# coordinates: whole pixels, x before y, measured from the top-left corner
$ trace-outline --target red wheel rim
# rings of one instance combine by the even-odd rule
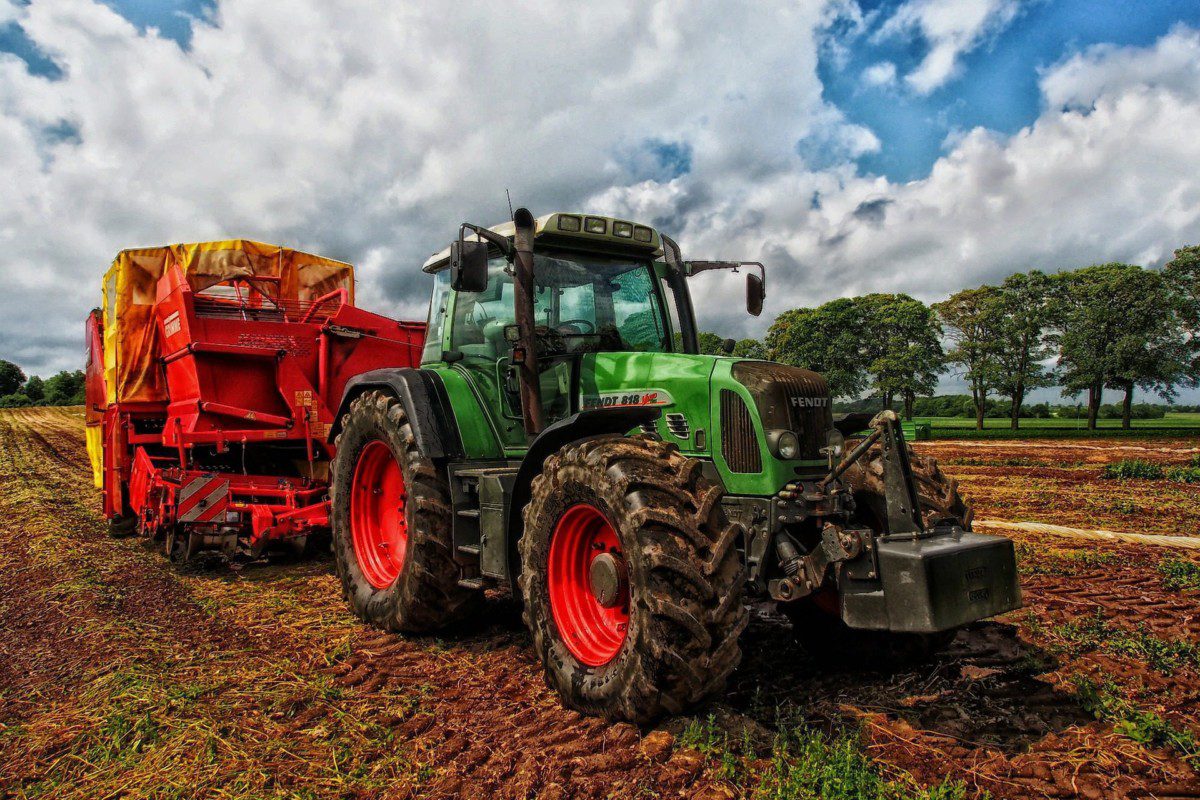
[[[407,544],[407,523],[405,513],[406,491],[402,472],[389,446],[379,439],[367,444],[360,454],[354,473],[350,490],[350,523],[353,545],[359,566],[365,578],[376,590],[392,586],[403,567]]]
[[[589,504],[578,504],[567,509],[557,523],[551,537],[547,577],[551,610],[554,621],[569,652],[584,665],[596,667],[609,663],[619,652],[627,635],[629,616],[629,596],[628,581],[624,579],[625,563],[616,531],[600,511]],[[614,597],[610,597],[608,605],[602,604],[593,585],[593,562],[602,555],[608,565],[616,565],[622,576]]]

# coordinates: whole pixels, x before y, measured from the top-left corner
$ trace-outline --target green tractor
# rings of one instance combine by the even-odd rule
[[[759,315],[765,295],[762,264],[683,261],[677,244],[651,227],[601,216],[558,213],[539,218],[520,208],[511,222],[489,229],[463,223],[455,242],[424,264],[434,283],[421,367],[366,372],[349,383],[335,425],[331,520],[339,576],[349,605],[359,617],[387,630],[427,633],[473,613],[487,588],[509,590],[519,599],[548,683],[569,707],[638,724],[681,711],[719,692],[737,665],[750,602],[775,601],[814,653],[857,641],[873,649],[923,650],[958,627],[1020,606],[1012,542],[970,532],[971,512],[933,461],[910,453],[894,413],[833,419],[827,383],[815,372],[775,363],[700,354],[687,279],[707,269],[746,269],[748,313]],[[869,434],[848,450],[844,439],[869,423]]]

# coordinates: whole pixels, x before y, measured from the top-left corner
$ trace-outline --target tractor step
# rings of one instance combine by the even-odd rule
[[[465,555],[477,557],[481,554],[481,547],[478,545],[459,545],[456,549],[458,553]]]
[[[474,519],[479,519],[480,515],[480,509],[476,508],[467,508],[463,509],[456,510],[456,515],[463,518]]]
[[[484,588],[484,579],[481,577],[471,577],[469,578],[462,578],[457,583],[459,587],[470,589],[480,590]]]

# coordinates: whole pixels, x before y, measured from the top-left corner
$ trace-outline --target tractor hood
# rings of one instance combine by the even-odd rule
[[[665,414],[683,414],[692,423],[688,428],[703,427],[708,416],[708,398],[711,377],[718,362],[733,360],[710,356],[673,353],[633,352],[607,352],[584,355],[580,371],[581,376],[579,405],[581,409],[628,406],[659,406]]]
[[[600,353],[585,355],[581,367],[579,408],[650,406],[663,410],[655,432],[690,455],[712,459],[730,492],[742,494],[772,494],[799,474],[825,472],[828,460],[819,452],[825,445],[832,421],[827,382],[817,373],[781,364],[728,357],[671,353]],[[776,457],[768,444],[768,432],[792,431],[801,442],[797,458],[786,460]]]

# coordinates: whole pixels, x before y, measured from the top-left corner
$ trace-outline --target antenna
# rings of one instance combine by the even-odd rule
[[[513,210],[511,200],[511,196],[509,191],[506,187],[505,191],[508,204],[509,218],[511,219],[513,215]]]

